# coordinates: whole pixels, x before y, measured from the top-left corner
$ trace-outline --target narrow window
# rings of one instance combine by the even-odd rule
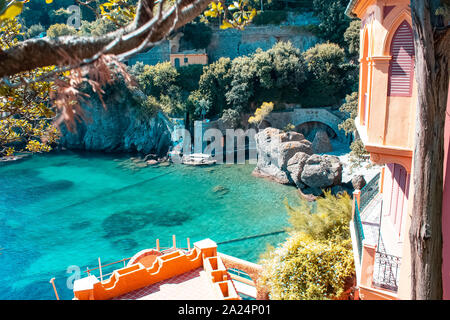
[[[392,40],[391,47],[391,55],[392,59],[390,64],[389,73],[389,79],[388,92],[389,96],[411,96],[414,71],[414,45],[412,27],[405,21],[403,21],[396,31]]]

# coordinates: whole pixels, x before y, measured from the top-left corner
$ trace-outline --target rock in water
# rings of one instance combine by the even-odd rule
[[[342,165],[337,156],[313,154],[313,146],[302,134],[294,132],[280,132],[280,130],[273,128],[267,128],[255,135],[258,158],[257,166],[253,172],[254,176],[269,178],[283,184],[293,184],[311,194],[318,195],[322,193],[321,189],[340,185],[342,181]]]
[[[302,152],[297,152],[293,157],[289,159],[287,166],[287,169],[293,182],[294,182],[297,187],[302,188],[304,187],[304,185],[301,181],[301,174],[306,163],[310,156],[309,154]]]
[[[366,181],[364,177],[365,176],[359,175],[354,175],[352,179],[352,184],[355,190],[360,190],[366,185]]]
[[[287,169],[289,160],[298,152],[302,152],[306,154],[312,154],[312,143],[305,139],[303,135],[295,132],[282,132],[278,129],[272,128],[267,128],[255,135],[258,155],[258,162],[253,174],[257,176],[270,178],[282,184],[290,184],[293,182]]]
[[[315,153],[324,153],[331,152],[332,150],[332,146],[329,138],[327,133],[323,130],[319,130],[315,135],[315,137],[312,144],[313,149]]]
[[[335,156],[325,155],[322,156],[314,154],[306,162],[303,168],[301,175],[301,181],[309,187],[314,188],[325,188],[341,184],[342,180],[342,165],[339,160],[339,158]]]

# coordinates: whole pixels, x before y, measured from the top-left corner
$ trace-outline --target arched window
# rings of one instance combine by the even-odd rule
[[[388,96],[411,96],[414,71],[414,45],[412,27],[405,21],[403,21],[396,31],[392,39],[390,51],[392,57],[389,70],[389,75]]]

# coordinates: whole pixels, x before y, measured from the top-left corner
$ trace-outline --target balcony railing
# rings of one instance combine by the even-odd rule
[[[399,270],[401,259],[402,258],[382,252],[377,251],[376,253],[373,277],[373,285],[381,288],[390,290],[397,293],[398,287],[398,282]]]

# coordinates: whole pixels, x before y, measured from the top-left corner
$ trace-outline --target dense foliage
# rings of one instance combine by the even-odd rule
[[[17,152],[27,151],[33,152],[50,151],[53,143],[58,139],[59,131],[53,124],[55,113],[49,105],[50,96],[53,88],[53,83],[45,81],[36,81],[25,87],[11,87],[4,84],[0,84],[0,156],[9,156]],[[7,49],[18,44],[18,36],[21,35],[21,25],[14,19],[0,21],[0,47],[2,50]],[[15,77],[22,77],[30,79],[35,79],[54,68],[47,67],[16,75]]]
[[[327,192],[324,197],[317,200],[317,208],[313,211],[309,203],[303,202],[297,207],[287,206],[292,226],[290,237],[282,245],[275,249],[271,249],[262,257],[261,264],[263,265],[262,282],[269,290],[270,299],[281,300],[318,300],[338,298],[343,292],[347,281],[353,276],[354,270],[353,254],[351,244],[349,228],[349,222],[351,218],[351,198],[346,194],[336,197]]]
[[[204,23],[200,22],[194,22],[185,25],[182,30],[183,34],[182,41],[186,43],[188,47],[187,49],[203,49],[207,48],[210,43],[212,36],[212,30],[209,26]]]
[[[345,103],[340,107],[340,111],[346,113],[347,117],[343,122],[339,124],[338,128],[345,131],[346,135],[352,134],[356,131],[355,120],[358,113],[358,92],[353,92],[351,95],[347,95],[346,98]],[[365,149],[363,143],[359,137],[352,142],[350,146],[352,159],[357,161],[362,160],[367,158],[368,153]]]
[[[349,2],[348,0],[313,0],[313,10],[315,14],[319,19],[319,34],[322,38],[334,43],[341,45],[345,45],[344,38],[344,34],[350,23],[350,18],[345,14],[345,10]]]

